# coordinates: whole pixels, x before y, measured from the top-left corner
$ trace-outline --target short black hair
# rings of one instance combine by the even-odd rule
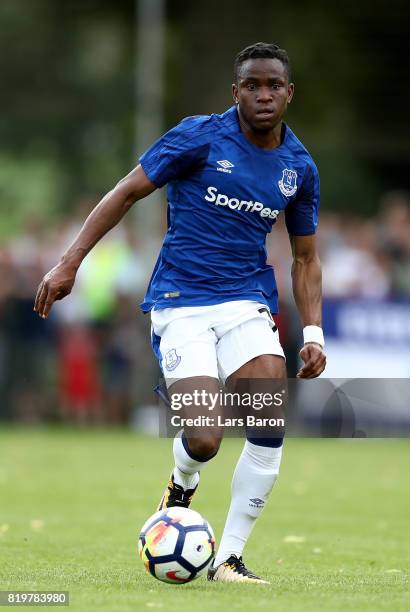
[[[240,66],[246,61],[250,59],[268,58],[273,59],[277,59],[282,62],[286,70],[290,82],[291,76],[291,70],[289,57],[287,51],[272,43],[258,42],[247,47],[238,53],[234,61],[234,82],[237,83]]]

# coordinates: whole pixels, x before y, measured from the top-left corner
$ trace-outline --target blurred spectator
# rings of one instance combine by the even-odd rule
[[[0,342],[2,349],[2,370],[0,377],[2,383],[1,414],[9,415],[11,411],[18,419],[26,421],[37,421],[49,413],[51,400],[49,380],[50,366],[53,359],[54,343],[52,322],[48,321],[44,324],[33,315],[33,297],[44,269],[41,258],[41,233],[38,226],[30,224],[26,232],[13,241],[8,248],[3,248],[1,260],[2,284],[0,307],[1,315]]]
[[[101,375],[98,365],[97,344],[91,330],[83,326],[74,324],[61,329],[59,337],[59,348],[57,361],[59,384],[59,397],[62,415],[65,421],[78,424],[97,423],[102,421],[102,408],[101,404],[102,398]]]
[[[51,418],[83,423],[126,423],[135,408],[152,402],[152,390],[159,372],[149,344],[150,319],[139,312],[138,303],[142,300],[149,273],[146,250],[137,241],[132,222],[128,219],[103,239],[87,257],[80,269],[72,295],[55,305],[49,319],[43,322],[32,310],[35,291],[43,274],[55,264],[61,253],[72,240],[96,200],[97,196],[83,196],[76,215],[60,222],[60,226],[48,229],[50,236],[45,235],[45,226],[33,215],[27,221],[24,231],[0,248],[0,270],[2,282],[0,286],[0,416],[28,421]],[[410,195],[402,190],[384,195],[378,214],[370,219],[321,210],[318,241],[323,266],[323,297],[380,299],[388,297],[410,298]],[[281,300],[281,313],[277,318],[291,376],[295,371],[300,340],[300,324],[293,301],[290,276],[291,252],[288,236],[282,215],[268,239],[268,261],[274,266]]]
[[[376,221],[349,217],[343,221],[343,228],[339,228],[339,232],[333,244],[330,240],[324,252],[322,260],[323,266],[323,293],[329,297],[349,297],[382,298],[389,294],[391,283],[389,276],[389,265],[383,256],[378,241]],[[324,215],[323,223],[326,233],[326,215]]]
[[[391,260],[391,282],[393,292],[398,295],[410,295],[410,194],[404,191],[394,191],[386,194],[382,200],[381,205],[381,211],[379,217],[379,238],[386,256]]]

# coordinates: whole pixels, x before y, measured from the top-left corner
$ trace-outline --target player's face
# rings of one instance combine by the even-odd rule
[[[281,120],[293,96],[294,86],[289,82],[286,69],[280,60],[265,58],[247,60],[240,67],[238,78],[238,83],[233,85],[233,98],[239,105],[240,114],[250,128],[257,132],[266,132],[272,130]]]

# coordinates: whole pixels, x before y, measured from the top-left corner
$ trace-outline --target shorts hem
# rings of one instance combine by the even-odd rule
[[[240,368],[251,360],[257,357],[264,355],[272,355],[282,357],[286,364],[286,358],[283,350],[281,346],[275,351],[271,350],[267,351],[257,350],[250,353],[244,359],[240,359],[234,366],[230,367],[227,374],[220,375],[220,378],[224,384],[228,378],[235,372]]]

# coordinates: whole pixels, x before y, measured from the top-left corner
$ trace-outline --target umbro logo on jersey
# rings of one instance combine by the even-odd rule
[[[232,172],[231,168],[235,167],[234,166],[229,160],[220,160],[222,161],[217,161],[217,165],[221,166],[216,169],[221,172],[230,173]]]

